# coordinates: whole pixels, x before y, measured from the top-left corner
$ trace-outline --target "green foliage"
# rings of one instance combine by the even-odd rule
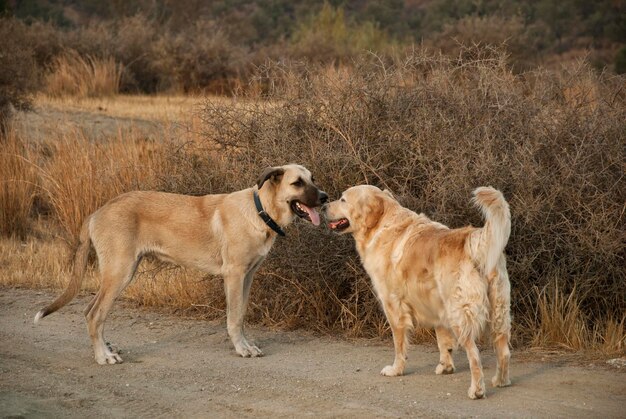
[[[305,57],[315,61],[328,62],[335,61],[335,62],[353,58],[359,53],[367,50],[379,52],[383,52],[390,47],[391,42],[385,33],[372,22],[357,23],[346,18],[343,7],[336,8],[325,2],[320,12],[308,21],[300,25],[296,30],[292,38],[293,46],[293,56]]]

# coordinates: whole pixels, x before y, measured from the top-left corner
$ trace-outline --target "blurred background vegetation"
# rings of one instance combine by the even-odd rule
[[[448,55],[458,55],[464,45],[480,44],[501,47],[509,54],[509,63],[516,72],[557,65],[584,57],[595,69],[626,73],[626,5],[624,1],[608,0],[458,0],[391,0],[385,1],[259,0],[134,0],[130,1],[64,0],[0,0],[1,25],[4,29],[2,57],[22,68],[35,66],[28,76],[32,82],[20,83],[34,90],[40,85],[45,72],[54,70],[59,55],[72,51],[87,60],[113,60],[121,69],[120,92],[141,93],[170,92],[203,92],[229,94],[246,85],[255,68],[269,60],[305,60],[309,62],[339,65],[349,64],[364,51],[372,51],[382,58],[390,60],[417,46],[430,48]],[[19,51],[9,51],[12,45],[20,45]]]

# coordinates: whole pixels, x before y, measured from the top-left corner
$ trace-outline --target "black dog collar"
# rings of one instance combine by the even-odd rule
[[[258,214],[267,225],[280,236],[285,236],[285,232],[281,228],[270,216],[263,208],[257,191],[253,191],[253,195],[255,204]]]

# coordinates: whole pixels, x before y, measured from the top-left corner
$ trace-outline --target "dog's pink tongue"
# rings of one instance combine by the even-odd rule
[[[302,208],[304,208],[307,212],[310,218],[312,223],[317,227],[320,223],[320,218],[318,213],[314,208],[310,208],[304,204],[300,203]]]

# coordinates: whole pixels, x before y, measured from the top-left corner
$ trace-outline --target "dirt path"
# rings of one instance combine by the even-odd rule
[[[228,340],[223,324],[181,318],[130,308],[119,302],[107,325],[107,338],[122,348],[125,364],[99,367],[93,359],[82,314],[87,299],[83,296],[36,326],[31,322],[35,312],[54,297],[50,293],[0,288],[0,412],[2,417],[222,417],[293,416],[358,417],[587,417],[626,417],[626,375],[622,371],[601,365],[582,367],[556,362],[520,362],[513,352],[512,386],[504,389],[488,388],[487,400],[472,401],[465,396],[470,377],[464,353],[456,353],[457,374],[437,377],[433,371],[438,358],[435,347],[417,346],[410,349],[407,375],[399,378],[384,378],[378,371],[392,359],[392,347],[360,341],[353,343],[295,333],[275,332],[252,328],[248,332],[264,349],[266,357],[246,360],[237,357]],[[490,378],[494,371],[493,353],[484,350],[485,375]]]
[[[42,140],[70,134],[82,133],[86,138],[92,141],[100,141],[105,138],[115,138],[122,132],[133,130],[151,140],[162,139],[179,127],[174,123],[167,127],[170,132],[164,132],[164,126],[160,122],[137,118],[114,117],[101,113],[90,111],[62,110],[49,106],[36,106],[32,112],[20,112],[15,120],[16,127],[31,140]]]

